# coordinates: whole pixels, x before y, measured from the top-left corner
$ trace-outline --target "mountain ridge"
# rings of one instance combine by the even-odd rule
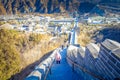
[[[8,14],[13,14],[28,13],[50,13],[48,14],[55,13],[70,12],[72,12],[76,10],[81,13],[85,13],[88,12],[98,4],[104,3],[108,6],[109,3],[117,3],[119,6],[120,1],[118,0],[104,0],[106,1],[102,0],[0,0],[0,13],[1,15]],[[80,6],[83,4],[86,3],[86,5],[82,7]]]

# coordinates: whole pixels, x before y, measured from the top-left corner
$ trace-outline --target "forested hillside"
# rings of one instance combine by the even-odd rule
[[[26,34],[22,32],[20,32],[13,30],[4,29],[0,29],[0,66],[1,64],[0,69],[0,80],[6,80],[10,78],[11,76],[16,74],[17,73],[18,73],[27,66],[32,63],[39,59],[48,52],[60,46],[62,41],[63,40],[58,41],[61,43],[55,43],[51,41],[48,40],[52,37],[50,35],[44,34]],[[41,47],[38,46],[36,52],[35,51],[33,52],[29,51],[33,49],[34,50],[37,45],[40,45]]]

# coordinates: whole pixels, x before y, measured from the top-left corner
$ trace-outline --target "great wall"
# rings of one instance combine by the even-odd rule
[[[62,52],[62,54],[67,54],[62,56],[65,57],[63,64],[59,65],[59,67],[54,67],[52,68],[53,65],[56,66],[55,63],[55,52],[57,49],[45,60],[40,64],[37,66],[36,67],[34,71],[24,79],[27,80],[67,80],[68,78],[65,77],[70,77],[73,72],[78,72],[77,73],[77,74],[75,73],[74,78],[70,78],[68,79],[71,80],[106,80],[120,80],[120,43],[117,42],[109,39],[107,39],[101,43],[100,43],[99,47],[97,44],[93,43],[88,44],[86,47],[83,47],[78,44],[77,43],[77,35],[76,30],[77,26],[77,22],[76,20],[76,24],[71,32],[70,40],[69,41],[70,45],[69,46],[64,48]],[[53,74],[51,74],[52,70],[52,69],[57,72],[54,73],[58,73],[61,70],[62,71],[66,71],[67,68],[70,70],[68,73],[65,72],[65,75],[61,73],[57,76]],[[67,67],[66,69],[65,66],[60,66],[62,65],[64,65],[65,63]],[[79,78],[78,77],[76,78],[75,76],[78,74]],[[61,69],[59,70],[56,70],[60,67]],[[62,77],[64,78],[60,79],[58,79]],[[69,63],[70,68],[68,66]],[[71,68],[71,70],[69,69]]]
[[[75,71],[79,74],[81,71],[85,71],[86,73],[90,74],[95,77],[99,79],[111,80],[120,78],[120,43],[107,39],[105,41],[101,43],[100,47],[99,48],[96,44],[92,43],[88,44],[85,48],[84,50],[82,47],[80,47],[72,46],[72,45],[68,47],[67,56],[69,58],[68,60],[69,64],[73,67],[73,66],[71,65],[76,64],[76,66],[74,66]],[[73,62],[74,63],[70,63],[69,59]]]

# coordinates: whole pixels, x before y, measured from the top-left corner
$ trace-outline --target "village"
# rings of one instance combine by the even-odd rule
[[[44,16],[38,16],[30,15],[26,15],[22,17],[18,17],[18,16],[13,15],[11,16],[0,16],[0,24],[1,22],[0,28],[14,29],[19,31],[23,31],[27,33],[36,33],[40,34],[38,33],[42,34],[49,33],[54,34],[60,32],[64,33],[66,31],[70,30],[74,24],[74,18],[60,18],[58,19],[50,17]]]
[[[27,15],[21,16],[23,17],[16,15],[6,15],[8,16],[1,15],[0,18],[0,28],[14,29],[19,31],[23,31],[27,33],[36,33],[40,34],[38,33],[42,34],[49,33],[55,35],[57,33],[62,34],[60,33],[65,33],[70,31],[74,25],[75,21],[75,18],[71,17],[68,18],[59,16],[55,17],[45,16]],[[119,24],[120,22],[120,20],[119,15],[115,15],[117,16],[112,17],[114,16],[109,17],[99,16],[89,16],[91,17],[85,16],[81,16],[78,18],[78,22],[83,24],[92,25],[99,25],[110,24],[114,23]]]

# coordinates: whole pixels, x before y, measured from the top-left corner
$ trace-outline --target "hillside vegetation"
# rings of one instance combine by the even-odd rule
[[[94,36],[92,38],[94,39],[96,43],[99,43],[105,40],[106,39],[110,39],[115,41],[120,42],[120,24],[115,24],[113,25],[114,24],[110,25],[104,27],[99,30],[94,32]]]
[[[106,39],[110,39],[115,41],[120,42],[120,24],[116,24],[112,25],[114,24],[108,25],[110,24],[101,26],[97,25],[91,25],[93,26],[89,25],[79,24],[80,28],[80,34],[78,36],[78,42],[81,46],[85,46],[91,42],[98,43],[98,44],[102,42]]]
[[[1,42],[0,47],[0,56],[1,54],[0,59],[0,66],[1,64],[0,71],[0,80],[5,80],[9,78],[10,78],[11,75],[17,73],[15,72],[19,72],[20,68],[20,56],[19,52],[16,48],[16,46],[15,46],[18,33],[15,31],[10,31],[1,29],[0,32],[0,44]]]
[[[60,43],[50,42],[49,43],[49,39],[52,37],[50,35],[44,34],[27,34],[13,30],[1,29],[0,30],[0,56],[1,54],[0,59],[0,80],[6,80],[10,78],[11,76],[16,74],[17,73],[18,73],[28,65],[34,62],[39,59],[45,54],[50,51],[61,45],[61,39],[60,41],[59,39]],[[32,50],[36,50],[37,53],[33,52],[29,52]],[[37,50],[36,48],[37,46]],[[38,51],[39,49],[39,53]]]
[[[78,43],[82,46],[86,46],[89,42],[90,44],[91,40],[92,32],[91,35],[89,31],[92,30],[84,25],[80,24],[79,23],[80,29],[80,34],[78,36]]]

